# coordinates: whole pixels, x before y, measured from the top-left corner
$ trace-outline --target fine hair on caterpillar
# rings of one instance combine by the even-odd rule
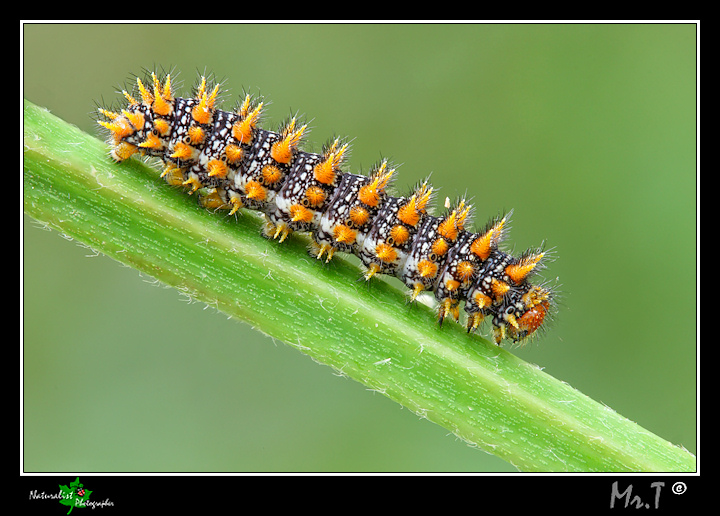
[[[318,153],[302,150],[309,127],[292,116],[275,131],[261,128],[263,100],[246,93],[233,111],[219,109],[220,85],[202,75],[190,98],[176,96],[173,76],[150,73],[146,80],[137,79],[133,92],[122,91],[127,105],[118,110],[101,108],[99,124],[107,131],[111,157],[119,163],[137,154],[159,158],[163,164],[161,175],[167,183],[197,194],[202,207],[234,214],[242,210],[257,210],[265,216],[263,235],[282,243],[293,232],[309,233],[311,239],[310,254],[328,263],[337,252],[356,255],[362,262],[366,281],[379,274],[398,277],[409,289],[411,301],[423,292],[433,293],[438,303],[438,323],[449,317],[459,322],[461,302],[467,315],[466,329],[475,332],[486,318],[490,320],[496,345],[507,339],[520,343],[538,334],[555,312],[556,287],[531,281],[536,273],[545,268],[551,254],[542,246],[514,255],[500,248],[508,233],[511,211],[494,218],[476,232],[468,229],[474,209],[463,196],[452,202],[447,201],[439,216],[429,213],[435,192],[429,180],[422,181],[404,195],[391,195],[396,168],[383,158],[363,175],[344,170],[349,152],[348,141],[338,138],[328,141]]]

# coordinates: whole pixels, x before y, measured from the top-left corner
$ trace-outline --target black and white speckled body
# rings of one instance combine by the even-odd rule
[[[491,316],[497,344],[504,338],[521,340],[537,331],[552,308],[553,288],[533,285],[528,281],[546,253],[540,250],[516,258],[498,248],[504,220],[497,219],[477,234],[464,229],[469,209],[463,201],[440,217],[428,214],[426,208],[433,190],[426,182],[404,197],[396,197],[386,193],[393,172],[388,172],[384,161],[365,176],[341,170],[345,146],[339,147],[338,140],[320,155],[298,149],[305,126],[297,130],[294,118],[277,132],[257,127],[261,105],[248,96],[236,113],[215,108],[218,86],[211,93],[203,77],[194,98],[174,97],[169,76],[163,85],[153,73],[151,84],[137,83],[141,101],[124,92],[129,106],[119,113],[99,109],[110,120],[100,122],[109,132],[113,158],[120,162],[137,152],[160,158],[165,164],[163,175],[170,184],[188,186],[192,192],[199,191],[205,207],[230,210],[232,214],[243,208],[263,212],[267,221],[266,235],[281,240],[293,232],[310,233],[313,242],[312,251],[319,259],[326,252],[329,261],[335,251],[356,254],[368,269],[367,279],[374,274],[396,275],[414,292],[413,299],[422,291],[433,292],[440,305],[440,320],[450,315],[457,319],[458,304],[465,301],[469,331],[474,330],[482,317]]]

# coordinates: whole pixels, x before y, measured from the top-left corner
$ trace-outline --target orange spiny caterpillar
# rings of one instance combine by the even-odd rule
[[[428,213],[434,190],[426,179],[405,196],[393,196],[388,193],[396,170],[384,160],[373,166],[366,176],[341,170],[348,154],[348,144],[338,138],[328,143],[320,153],[304,152],[300,146],[309,129],[293,117],[276,132],[259,127],[263,103],[247,94],[234,112],[217,108],[220,89],[202,76],[192,98],[176,97],[171,76],[160,78],[153,72],[144,83],[139,77],[133,94],[123,91],[128,106],[116,111],[100,108],[100,125],[108,131],[112,159],[121,162],[136,154],[160,158],[164,165],[161,175],[170,184],[186,188],[189,193],[199,192],[201,204],[209,209],[223,209],[234,215],[240,209],[258,210],[265,216],[264,236],[283,242],[293,231],[311,234],[310,254],[329,262],[336,251],[357,255],[366,268],[365,280],[379,273],[398,277],[410,289],[412,302],[423,291],[432,292],[439,303],[438,317],[440,324],[449,316],[459,322],[460,303],[464,301],[468,332],[475,331],[487,316],[491,319],[495,344],[505,339],[523,341],[541,329],[554,310],[555,289],[547,284],[535,285],[529,281],[533,274],[544,267],[549,253],[542,248],[530,250],[517,257],[499,248],[508,231],[510,213],[492,220],[478,232],[468,230],[473,208],[462,197],[453,206],[447,201],[443,215],[434,216]]]

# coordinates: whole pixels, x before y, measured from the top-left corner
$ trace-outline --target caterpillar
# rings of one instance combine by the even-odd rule
[[[533,284],[530,277],[545,267],[551,252],[542,245],[515,256],[499,248],[507,233],[512,210],[491,220],[476,233],[468,229],[474,209],[463,196],[453,203],[446,199],[444,213],[432,216],[429,208],[435,192],[428,180],[420,182],[404,197],[389,194],[396,170],[385,158],[372,166],[366,176],[341,170],[349,152],[349,143],[338,137],[325,144],[319,154],[300,150],[309,127],[293,116],[274,131],[260,128],[263,99],[247,94],[232,112],[219,109],[220,84],[201,76],[191,98],[176,97],[170,73],[162,81],[154,71],[144,81],[138,76],[132,93],[121,91],[128,105],[116,111],[100,107],[98,123],[107,131],[111,157],[119,163],[136,154],[158,158],[164,163],[161,175],[169,185],[184,187],[191,194],[197,193],[200,204],[209,210],[225,210],[232,216],[242,209],[256,210],[264,214],[263,236],[283,242],[292,232],[310,233],[309,254],[328,263],[336,252],[357,255],[365,268],[365,281],[379,274],[398,277],[408,288],[411,302],[423,292],[433,293],[438,302],[438,320],[441,325],[446,318],[460,320],[460,303],[464,303],[467,332],[475,332],[486,318],[491,318],[493,341],[499,345],[505,338],[520,343],[535,335],[555,313],[556,288],[547,283]]]

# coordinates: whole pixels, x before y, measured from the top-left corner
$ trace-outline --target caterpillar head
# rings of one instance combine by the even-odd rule
[[[530,337],[543,327],[546,319],[550,317],[553,310],[553,301],[554,293],[552,289],[544,286],[532,286],[528,284],[524,284],[516,288],[513,288],[498,308],[493,321],[494,342],[499,345],[503,339],[508,338],[515,342],[524,341]]]

